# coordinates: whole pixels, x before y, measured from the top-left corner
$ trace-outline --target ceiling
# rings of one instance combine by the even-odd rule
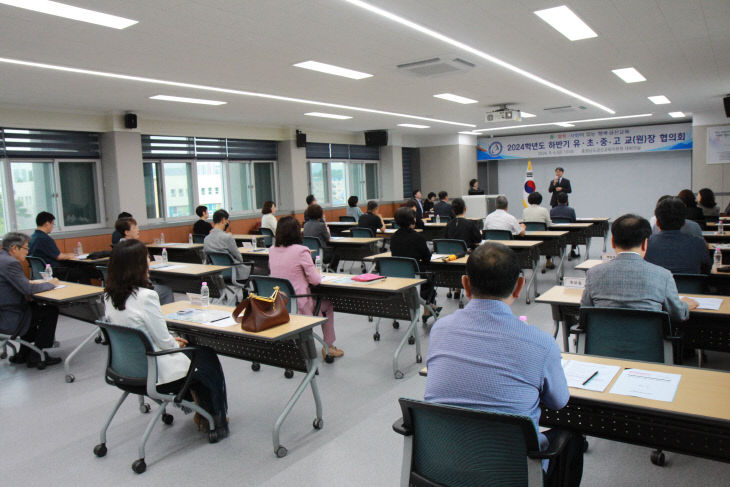
[[[504,69],[477,56],[383,18],[341,0],[126,0],[63,0],[74,5],[138,20],[138,24],[121,31],[0,5],[0,57],[142,77],[319,101],[471,124],[480,129],[516,123],[486,124],[483,117],[491,105],[506,103],[539,116],[522,121],[527,124],[609,117],[604,111]],[[730,7],[727,0],[448,0],[370,0],[373,4],[494,56],[613,109],[616,116],[651,113],[652,117],[575,125],[577,129],[675,121],[666,112],[698,113],[716,110],[730,89]],[[454,134],[469,127],[352,110],[89,75],[0,63],[0,104],[44,109],[81,111],[104,114],[134,111],[142,118],[211,121],[343,132],[383,129],[418,135]],[[593,29],[599,37],[571,42],[534,15],[533,11],[565,3]],[[467,70],[435,76],[419,77],[402,71],[396,65],[435,57],[464,59],[476,66]],[[291,67],[304,60],[314,60],[370,73],[375,76],[357,81]],[[156,93],[227,101],[227,105],[212,107],[149,100]],[[611,73],[612,69],[635,66],[648,80],[628,85]],[[432,97],[446,91],[479,100],[479,104],[461,105]],[[342,121],[303,116],[310,110],[348,115],[354,118]],[[553,125],[492,133],[508,134],[563,130]],[[668,105],[653,105],[646,96],[663,94],[673,102]],[[424,130],[396,127],[400,123],[420,123],[432,127]],[[545,107],[577,106],[567,113],[548,113]]]

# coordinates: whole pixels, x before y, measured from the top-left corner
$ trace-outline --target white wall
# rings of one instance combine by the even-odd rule
[[[543,196],[542,206],[549,207],[550,195],[547,190],[550,180],[554,178],[554,168],[561,165],[565,170],[565,177],[570,180],[573,191],[570,195],[570,206],[574,207],[578,217],[616,217],[629,212],[637,213],[647,218],[652,216],[657,199],[664,194],[677,194],[680,190],[691,187],[691,151],[667,151],[616,155],[597,155],[582,157],[560,157],[532,159],[533,174],[538,190]],[[510,203],[510,212],[517,216],[521,216],[523,189],[527,159],[499,161],[499,192],[507,196]]]

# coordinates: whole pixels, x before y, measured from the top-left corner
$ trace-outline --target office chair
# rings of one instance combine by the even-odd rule
[[[3,349],[0,353],[0,359],[4,359],[8,357],[7,349],[8,347],[13,351],[13,355],[18,353],[21,345],[28,347],[40,356],[40,361],[38,364],[37,368],[43,370],[46,366],[45,362],[46,358],[46,354],[44,350],[39,348],[34,344],[26,341],[19,337],[22,325],[32,311],[30,307],[27,305],[22,315],[19,318],[16,329],[11,333],[0,332],[0,349]],[[13,342],[17,342],[18,346],[17,348]],[[31,322],[30,326],[33,326]],[[54,342],[54,347],[56,346]]]
[[[352,238],[375,238],[375,233],[371,228],[363,227],[353,227],[350,229]]]
[[[524,222],[524,223],[526,227],[526,231],[546,231],[547,228],[545,223],[543,222]]]
[[[551,221],[554,223],[559,224],[564,224],[573,223],[570,218],[558,217],[551,217]]]
[[[513,236],[512,232],[508,230],[483,230],[483,238],[486,240],[512,240]]]
[[[673,275],[679,293],[698,294],[707,294],[707,284],[708,276],[704,274],[687,274],[677,273]]]
[[[206,235],[198,234],[193,234],[192,236],[194,245],[195,244],[203,244],[205,239]]]
[[[265,245],[267,248],[272,246],[273,245],[275,236],[271,229],[263,227],[261,227],[260,230],[261,235],[264,235],[264,239]]]
[[[468,254],[468,248],[466,244],[463,240],[451,239],[434,239],[433,242],[435,253],[462,256]],[[463,308],[463,304],[461,292],[459,292],[459,308]],[[446,296],[447,298],[451,298],[455,292],[449,289]]]
[[[342,222],[356,222],[356,221],[355,217],[347,215],[341,215],[343,216],[339,216],[339,221]]]
[[[213,265],[225,266],[229,268],[220,272],[225,283],[231,286],[235,301],[238,302],[238,291],[240,290],[243,297],[245,297],[245,291],[249,280],[250,272],[254,267],[254,261],[245,261],[241,264],[249,266],[249,275],[238,276],[238,270],[237,266],[240,264],[234,262],[230,255],[226,253],[206,252],[207,257]],[[218,299],[224,300],[223,296]]]
[[[31,270],[31,279],[34,280],[42,279],[40,272],[45,271],[46,266],[46,262],[42,258],[28,255],[26,258],[30,266]]]

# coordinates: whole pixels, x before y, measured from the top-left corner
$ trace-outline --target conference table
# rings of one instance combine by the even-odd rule
[[[192,263],[198,264],[205,262],[205,256],[203,248],[203,244],[197,244],[170,242],[163,243],[147,244],[147,247],[151,255],[161,255],[163,249],[167,249],[168,259],[170,261]]]
[[[577,222],[575,223],[554,223],[549,226],[548,230],[553,231],[558,231],[567,230],[569,233],[566,240],[566,243],[572,246],[585,245],[585,259],[587,259],[589,255],[592,233],[593,223],[589,222]]]
[[[251,271],[251,275],[257,274],[260,275],[269,275],[269,248],[259,248],[255,249],[244,247],[239,247],[239,251],[244,261],[248,261],[253,262],[253,268]],[[317,251],[311,250],[310,253],[314,254]]]
[[[565,250],[569,233],[567,230],[561,231],[526,231],[524,236],[515,235],[514,238],[518,240],[538,240],[542,242],[540,246],[540,254],[549,257],[559,257],[560,261],[556,267],[556,281],[558,284],[562,283],[565,271],[564,265],[565,255]]]
[[[355,222],[327,222],[327,226],[332,236],[341,236],[343,231],[348,230],[353,227],[357,227],[359,223]]]
[[[236,246],[242,246],[243,242],[249,242],[251,243],[256,242],[257,247],[265,247],[265,236],[257,234],[232,234],[232,236],[236,242]]]
[[[241,325],[234,323],[223,326],[185,321],[183,315],[178,318],[168,317],[184,309],[201,308],[184,301],[172,303],[162,306],[162,311],[166,318],[168,329],[181,335],[193,346],[203,346],[212,348],[217,354],[304,373],[304,377],[295,390],[275,422],[272,434],[274,453],[279,458],[286,456],[289,451],[281,444],[280,437],[281,426],[307,387],[311,388],[314,398],[316,415],[312,425],[317,431],[323,427],[322,404],[315,375],[318,369],[318,359],[315,347],[312,328],[325,322],[327,318],[289,314],[290,322],[256,333],[247,332],[241,329]],[[210,305],[207,309],[233,312],[233,307]]]
[[[330,237],[328,246],[333,248],[333,252],[339,259],[339,261],[361,261],[366,257],[378,253],[378,245],[382,242],[383,238],[357,238],[340,236]]]
[[[207,282],[211,297],[216,298],[221,297],[221,292],[226,286],[221,273],[230,267],[225,266],[171,262],[171,261],[166,264],[158,263],[151,263],[150,268],[150,277],[154,282],[168,286],[175,292],[182,293],[199,293],[203,282]]]
[[[728,231],[721,233],[714,231],[703,231],[702,235],[706,242],[711,243],[716,243],[725,244],[730,243],[730,232]]]
[[[590,228],[591,236],[595,237],[599,237],[603,239],[603,252],[606,252],[607,244],[607,239],[609,231],[609,226],[610,218],[606,217],[585,217],[581,218],[576,218],[576,223],[592,223],[592,227]]]

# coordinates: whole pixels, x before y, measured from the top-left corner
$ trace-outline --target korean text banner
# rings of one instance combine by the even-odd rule
[[[692,150],[692,125],[687,123],[592,130],[485,138],[478,139],[477,152],[477,160],[518,159],[561,156],[580,156],[597,154],[615,154],[657,151]]]

